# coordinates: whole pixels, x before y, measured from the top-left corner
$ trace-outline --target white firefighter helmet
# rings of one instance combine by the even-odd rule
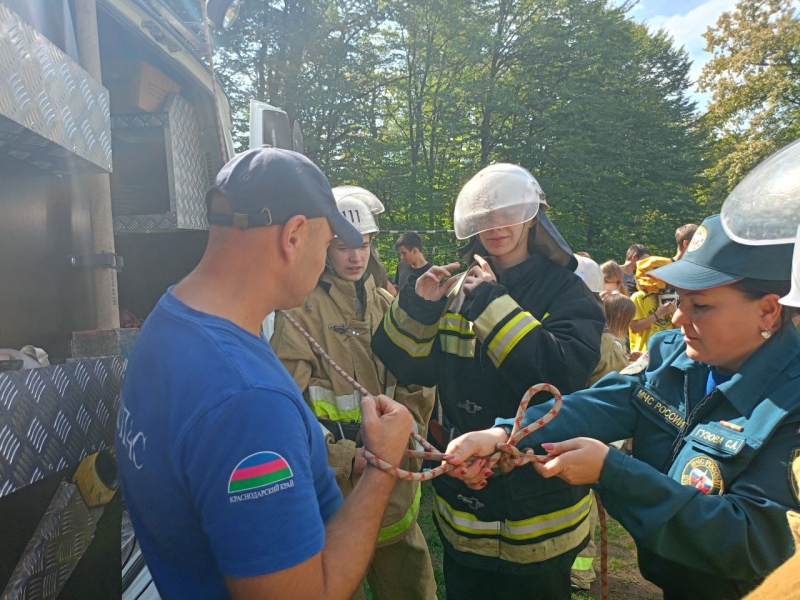
[[[782,298],[780,302],[786,306],[800,307],[800,225],[797,231],[794,248],[791,277],[791,289],[788,295]]]
[[[375,218],[366,203],[352,196],[348,196],[340,200],[337,200],[337,208],[341,213],[362,235],[376,233],[379,231]]]
[[[337,203],[346,198],[355,198],[363,202],[369,209],[373,215],[381,214],[385,211],[385,207],[377,196],[373,193],[361,187],[352,185],[336,186],[333,189],[334,196]]]
[[[595,261],[590,258],[575,254],[578,264],[575,272],[585,283],[591,292],[596,293],[600,293],[604,291],[604,277],[601,268]]]
[[[737,185],[724,202],[721,211],[721,221],[726,232],[735,242],[751,245],[768,245],[794,242],[796,230],[800,224],[800,139],[782,148],[759,164]]]
[[[480,171],[468,181],[461,190],[456,200],[454,212],[454,227],[457,239],[466,239],[487,230],[515,225],[529,221],[537,215],[540,207],[548,208],[543,191],[535,178],[525,169],[516,165],[501,163],[488,166]]]

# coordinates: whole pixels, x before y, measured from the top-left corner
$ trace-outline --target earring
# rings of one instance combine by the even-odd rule
[[[765,330],[761,332],[761,336],[766,340],[770,339],[772,335],[772,332],[768,330]]]

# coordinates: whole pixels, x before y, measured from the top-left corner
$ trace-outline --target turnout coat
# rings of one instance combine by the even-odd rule
[[[373,394],[383,393],[406,406],[414,418],[416,430],[424,437],[434,404],[434,390],[416,385],[397,385],[396,379],[370,348],[371,336],[389,306],[392,296],[376,286],[372,276],[356,284],[343,280],[326,270],[303,306],[288,311],[345,371]],[[297,384],[315,415],[328,426],[321,426],[328,440],[328,458],[342,492],[347,496],[358,479],[352,472],[357,446],[361,445],[359,436],[342,437],[337,424],[341,424],[343,433],[357,431],[361,419],[359,405],[362,395],[313,350],[309,342],[278,312],[275,321],[275,332],[270,342],[277,355]],[[416,521],[420,500],[420,483],[398,479],[384,516],[378,542],[387,544],[399,538]],[[422,460],[405,457],[401,465],[403,469],[418,471]]]
[[[491,427],[497,417],[514,417],[523,394],[534,384],[547,381],[566,393],[583,388],[599,359],[604,317],[598,303],[579,277],[537,253],[529,259],[499,274],[497,282],[483,282],[467,296],[455,293],[437,302],[426,301],[414,292],[415,278],[409,278],[373,336],[372,348],[403,384],[438,385],[446,426],[454,435]],[[568,553],[577,554],[587,541],[591,498],[586,487],[573,487],[557,479],[544,480],[531,468],[520,468],[495,480],[482,491],[469,490],[460,480],[446,476],[435,479],[434,516],[447,553],[460,564],[480,569],[533,575],[545,568],[544,561]],[[543,402],[550,396],[540,393],[531,403]]]

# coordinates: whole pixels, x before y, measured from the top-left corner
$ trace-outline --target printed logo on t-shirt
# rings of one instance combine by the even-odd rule
[[[238,494],[238,496],[231,496],[231,502],[246,500],[262,497],[287,488],[294,486],[292,469],[286,460],[280,455],[273,452],[266,451],[253,454],[239,462],[230,477],[228,484],[228,494]],[[258,492],[246,493],[251,490],[259,490]]]

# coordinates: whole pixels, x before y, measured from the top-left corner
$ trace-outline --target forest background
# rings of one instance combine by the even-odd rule
[[[741,0],[704,33],[711,55],[697,84],[712,97],[704,113],[691,98],[690,59],[663,30],[653,30],[631,18],[634,2],[595,0],[242,0],[238,19],[229,30],[214,32],[215,67],[231,102],[238,151],[248,147],[249,100],[257,99],[282,108],[302,125],[307,155],[324,170],[333,185],[352,183],[376,192],[387,208],[380,222],[382,229],[451,229],[453,203],[461,186],[481,168],[493,162],[512,162],[528,168],[539,181],[552,208],[548,213],[575,250],[588,251],[599,263],[612,257],[621,262],[630,243],[643,242],[654,254],[673,255],[675,227],[717,212],[727,194],[757,162],[800,135],[800,24],[792,0]],[[455,257],[458,243],[452,234],[425,235],[428,259],[441,264]],[[198,0],[167,0],[186,21],[199,21]],[[397,261],[392,236],[382,235],[377,242],[391,274]]]

